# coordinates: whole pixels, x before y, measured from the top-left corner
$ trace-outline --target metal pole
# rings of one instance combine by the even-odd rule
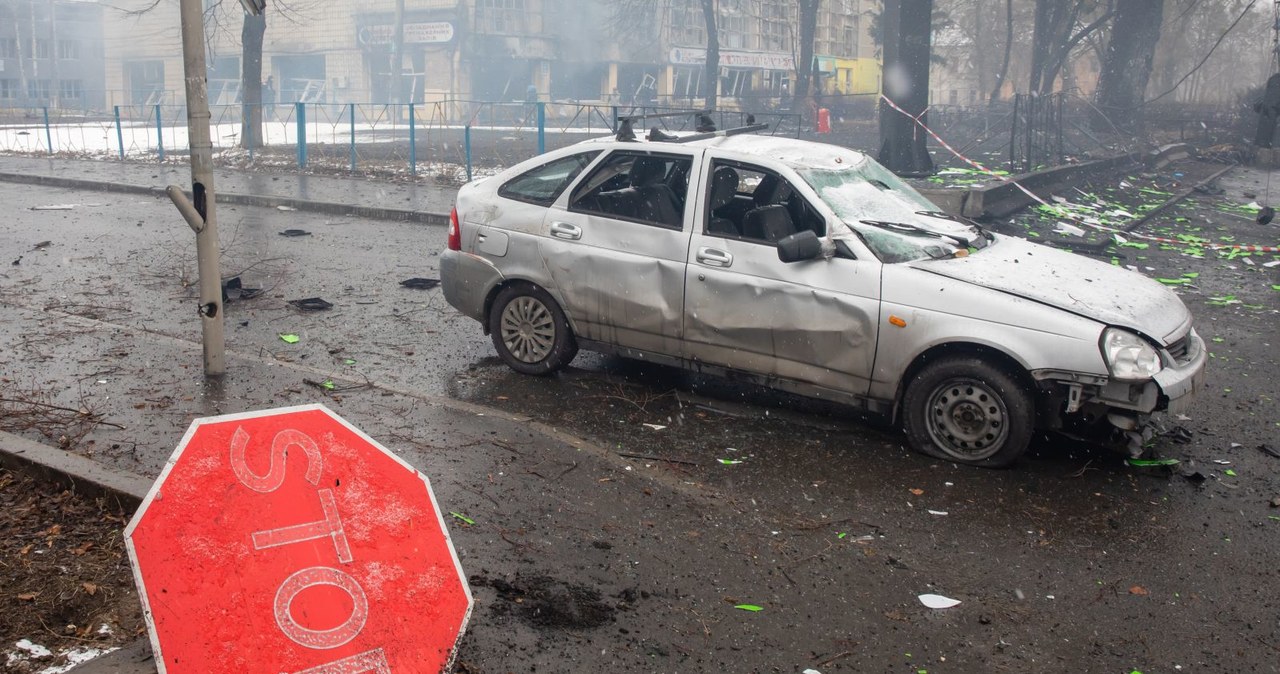
[[[154,107],[156,121],[157,135],[158,158],[162,163],[164,160],[163,131],[161,113],[161,106],[157,103]]]
[[[1022,95],[1014,93],[1014,102],[1013,113],[1011,117],[1011,128],[1009,148],[1010,149],[1008,170],[1012,173],[1016,173],[1016,164],[1018,133],[1018,121],[1019,111]]]
[[[355,128],[355,103],[349,103],[350,129],[350,170],[353,174],[356,169],[357,158],[356,153]]]
[[[216,377],[225,374],[225,353],[221,282],[219,265],[220,249],[216,224],[210,116],[207,97],[206,51],[201,0],[181,0],[180,9],[183,46],[193,203],[187,199],[178,186],[168,186],[167,193],[196,234],[199,282],[199,312],[203,332],[204,372],[207,377]],[[158,124],[160,109],[156,106]]]
[[[409,158],[411,175],[417,176],[416,167],[416,124],[415,103],[410,103],[408,107],[409,117],[409,141],[410,145],[409,152]]]
[[[466,169],[467,181],[470,182],[472,178],[472,155],[471,132],[471,125],[467,124],[464,129],[464,140],[466,164]]]
[[[45,126],[48,154],[52,155],[54,151],[52,143],[48,108],[47,106],[43,108],[44,125]]]
[[[538,129],[537,134],[538,154],[545,154],[545,102],[537,102],[537,119]]]
[[[297,160],[299,168],[305,168],[307,161],[306,134],[306,120],[305,103],[297,102],[295,105],[296,109],[297,129]]]
[[[114,108],[115,123],[119,148],[119,153],[122,161],[125,157],[125,151],[123,141],[120,110],[120,106],[116,105]]]

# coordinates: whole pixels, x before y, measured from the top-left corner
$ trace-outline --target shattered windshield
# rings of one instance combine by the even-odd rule
[[[840,169],[799,169],[799,174],[847,226],[854,230],[882,261],[892,263],[923,259],[948,257],[985,247],[989,241],[978,228],[940,212],[939,207],[877,163],[868,159],[857,165]]]

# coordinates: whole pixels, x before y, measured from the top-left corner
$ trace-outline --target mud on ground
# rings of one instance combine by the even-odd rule
[[[108,507],[103,499],[91,499],[48,482],[40,482],[22,474],[0,469],[0,585],[6,610],[0,612],[0,641],[11,654],[0,666],[3,671],[24,674],[66,664],[78,653],[101,652],[135,639],[145,631],[122,535],[128,515]]]

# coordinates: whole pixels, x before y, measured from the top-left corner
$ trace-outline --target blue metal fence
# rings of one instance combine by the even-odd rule
[[[399,166],[414,176],[425,170],[440,172],[445,165],[464,168],[469,179],[476,167],[501,168],[543,152],[616,130],[619,116],[685,110],[690,108],[644,107],[548,102],[533,103],[451,100],[416,104],[299,103],[261,106],[260,111],[239,103],[211,106],[211,137],[217,162],[225,163],[243,160],[351,171]],[[188,146],[187,113],[183,104],[116,105],[106,114],[48,108],[0,108],[0,152],[94,156],[160,161],[184,155]],[[756,115],[757,121],[771,124],[771,134],[799,135],[799,115],[777,113]],[[688,116],[655,119],[655,124],[667,130],[692,129],[693,121]],[[719,112],[720,128],[745,124],[745,113]],[[241,122],[259,111],[263,125],[257,130]]]

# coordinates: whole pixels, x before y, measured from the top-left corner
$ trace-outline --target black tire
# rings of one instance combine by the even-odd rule
[[[1003,369],[977,357],[950,357],[928,364],[909,384],[903,400],[903,427],[913,449],[928,455],[962,464],[991,468],[1005,467],[1017,460],[1026,450],[1034,432],[1035,411],[1033,398],[1018,381]]]
[[[543,289],[531,284],[519,283],[504,287],[494,299],[489,316],[490,335],[498,354],[509,367],[523,374],[542,376],[552,374],[570,363],[577,354],[578,346],[562,310],[551,296]]]

